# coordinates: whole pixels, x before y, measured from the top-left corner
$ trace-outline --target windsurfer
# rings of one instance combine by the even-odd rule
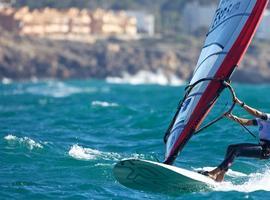
[[[225,158],[224,160],[218,167],[211,171],[202,173],[205,175],[207,175],[213,179],[218,182],[222,182],[224,178],[225,173],[226,173],[236,157],[245,157],[263,159],[270,159],[270,114],[264,113],[249,106],[244,103],[237,98],[235,98],[235,102],[245,109],[248,113],[255,117],[255,119],[247,119],[238,117],[230,113],[226,115],[226,117],[243,125],[248,126],[258,126],[259,130],[259,136],[260,142],[257,144],[249,143],[245,143],[230,145],[228,146]]]

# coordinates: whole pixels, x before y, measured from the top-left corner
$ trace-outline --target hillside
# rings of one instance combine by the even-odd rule
[[[130,74],[135,74],[142,70],[149,71],[156,73],[161,70],[166,76],[175,75],[181,79],[188,80],[196,64],[203,43],[204,37],[198,38],[182,35],[181,37],[164,39],[147,39],[136,41],[125,42],[112,39],[102,41],[92,44],[86,44],[77,42],[55,41],[43,39],[24,37],[2,32],[0,44],[0,79],[7,78],[18,80],[36,78],[58,78],[62,79],[75,78],[98,78],[102,79],[110,76],[121,77],[124,71]],[[243,63],[234,75],[234,79],[240,82],[252,82],[256,83],[265,82],[270,82],[270,68],[268,67],[270,62],[270,44],[265,42],[255,41],[248,51],[248,55],[244,58]]]

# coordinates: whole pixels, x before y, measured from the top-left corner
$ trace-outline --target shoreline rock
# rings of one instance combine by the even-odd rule
[[[0,80],[5,78],[17,80],[55,78],[60,79],[80,79],[91,78],[104,79],[108,77],[121,77],[124,72],[134,75],[141,71],[147,71],[153,73],[158,73],[161,71],[167,76],[174,75],[182,80],[188,80],[192,73],[197,61],[203,41],[202,37],[199,39],[187,36],[180,37],[180,39],[146,39],[135,41],[122,41],[112,38],[108,40],[99,41],[93,44],[87,44],[78,42],[62,41],[25,37],[0,32],[1,39],[0,44]],[[233,77],[233,81],[255,83],[270,82],[270,57],[267,56],[270,50],[270,44],[256,41],[250,48],[242,63],[243,63],[235,73]]]

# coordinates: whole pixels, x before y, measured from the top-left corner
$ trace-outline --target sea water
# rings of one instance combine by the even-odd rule
[[[0,84],[0,199],[266,199],[270,198],[270,161],[241,158],[237,159],[225,178],[225,182],[216,187],[207,190],[190,193],[180,193],[176,197],[169,194],[154,194],[142,192],[126,188],[118,183],[115,179],[112,172],[114,165],[123,158],[137,158],[163,161],[164,151],[163,136],[166,129],[184,92],[184,86],[135,85],[123,84],[113,84],[100,81],[88,80],[86,81],[43,81],[14,83],[10,82]],[[255,139],[248,135],[243,128],[231,121],[224,119],[197,135],[193,137],[178,158],[175,164],[186,169],[195,170],[202,168],[209,169],[216,166],[221,162],[229,144],[244,142],[258,143]],[[239,98],[251,105],[270,113],[270,85],[241,85],[233,84]],[[249,117],[237,106],[233,113]],[[251,128],[251,131],[256,132],[256,128]]]

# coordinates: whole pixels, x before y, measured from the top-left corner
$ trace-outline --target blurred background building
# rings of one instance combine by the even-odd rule
[[[203,5],[198,2],[199,1],[194,1],[192,2],[187,4],[184,9],[183,14],[183,24],[185,28],[183,29],[188,33],[201,33],[199,32],[205,33],[209,28],[218,5],[214,4]]]
[[[185,28],[183,29],[189,34],[200,34],[198,35],[204,34],[207,32],[212,22],[213,17],[217,8],[217,4],[212,3],[208,4],[201,4],[197,1],[193,1],[191,2],[186,4],[186,5],[183,11],[183,24]],[[269,29],[270,21],[270,13],[268,9],[264,14],[264,16],[256,34],[255,37],[259,39],[270,40],[270,27]]]
[[[137,33],[142,35],[149,36],[154,36],[155,32],[155,19],[154,15],[139,11],[128,11],[126,12],[128,16],[133,17],[136,19]]]
[[[7,30],[16,32],[21,35],[44,37],[53,39],[74,40],[87,42],[102,38],[106,38],[112,36],[124,37],[130,39],[135,39],[138,33],[137,28],[137,22],[136,18],[128,14],[124,11],[117,11],[98,9],[92,11],[85,9],[72,8],[68,9],[60,10],[52,8],[37,9],[31,10],[27,7],[24,7],[17,9],[9,7],[2,7],[0,10],[0,25]],[[143,24],[144,28],[147,29],[147,25]]]
[[[260,25],[259,26],[256,36],[257,38],[265,40],[270,40],[270,11],[268,10],[266,10],[265,14],[264,12],[264,17]]]
[[[16,0],[1,0],[0,3],[0,8],[9,7],[15,4],[16,2]]]
[[[163,75],[168,78],[175,76],[186,81],[190,77],[197,60],[207,32],[212,22],[219,0],[147,0],[143,1],[135,0],[130,1],[108,0],[104,1],[98,0],[63,0],[59,1],[53,0],[0,0],[0,79],[5,77],[17,79],[33,77],[51,77],[70,78],[93,77],[97,78],[120,77],[124,74],[135,75],[142,71],[148,74]],[[257,39],[252,44],[246,57],[248,61],[243,60],[245,67],[238,69],[246,71],[240,80],[262,81],[266,80],[270,82],[270,59],[269,55],[270,51],[270,12],[266,11],[256,34]]]

